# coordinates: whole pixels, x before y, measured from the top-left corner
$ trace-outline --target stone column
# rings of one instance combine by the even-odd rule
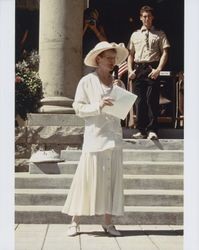
[[[40,30],[39,43],[40,65],[39,73],[43,83],[44,98],[41,101],[43,105],[40,110],[40,112],[51,113],[73,113],[72,104],[73,99],[78,82],[82,74],[82,25],[84,5],[84,1],[80,0],[73,1],[69,0],[40,0]]]

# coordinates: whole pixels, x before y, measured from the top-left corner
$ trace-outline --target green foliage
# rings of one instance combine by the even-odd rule
[[[38,54],[36,51],[32,51],[29,56],[28,54],[26,57],[22,62],[18,62],[16,65],[15,91],[15,115],[19,114],[25,121],[27,118],[27,114],[29,113],[33,113],[37,112],[39,107],[40,107],[40,101],[43,96],[42,91],[42,84],[41,79],[40,79],[38,74],[39,58]]]

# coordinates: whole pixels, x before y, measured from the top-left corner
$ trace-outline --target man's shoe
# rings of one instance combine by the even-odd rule
[[[106,233],[110,234],[112,236],[121,236],[121,233],[117,230],[116,229],[114,225],[110,224],[111,225],[102,225],[102,227]]]
[[[153,140],[157,140],[158,138],[157,134],[154,132],[149,132],[147,139]]]
[[[145,139],[147,137],[146,134],[140,133],[142,132],[137,132],[137,133],[132,135],[132,138],[137,139]]]
[[[76,236],[79,232],[80,231],[79,224],[75,223],[77,222],[73,222],[68,226],[67,235],[70,236]]]

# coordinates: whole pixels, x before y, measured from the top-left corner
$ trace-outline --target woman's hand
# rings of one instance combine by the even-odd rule
[[[113,84],[118,86],[122,88],[125,88],[125,85],[122,80],[118,79],[115,79],[113,82]]]
[[[105,106],[112,106],[113,104],[114,99],[110,97],[103,97],[100,103],[100,107],[101,109]]]

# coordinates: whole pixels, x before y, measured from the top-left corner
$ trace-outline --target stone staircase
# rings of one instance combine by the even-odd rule
[[[158,224],[183,225],[183,139],[161,139],[157,141],[143,140],[131,140],[126,139],[124,142],[124,151],[123,149],[124,160],[123,164],[124,172],[125,216],[114,218],[116,224]],[[17,172],[15,179],[16,191],[15,195],[16,213],[15,218],[17,223],[69,223],[71,218],[60,212],[64,203],[74,175],[81,152],[81,150],[69,148],[61,151],[61,157],[66,161],[57,163],[45,163],[35,164],[31,163],[29,166],[29,172]],[[81,221],[86,224],[89,223],[101,223],[101,216],[89,217],[83,216]]]

